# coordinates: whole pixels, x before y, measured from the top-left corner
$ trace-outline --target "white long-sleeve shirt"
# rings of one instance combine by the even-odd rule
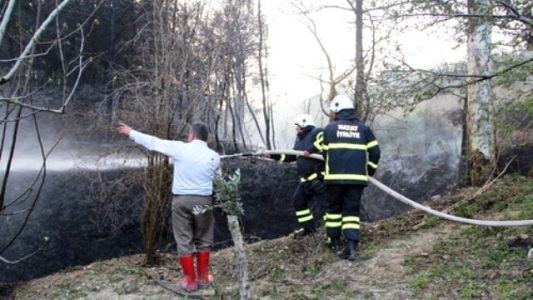
[[[143,146],[149,150],[161,153],[172,159],[174,165],[174,169],[172,185],[172,193],[175,195],[198,195],[207,196],[213,194],[213,184],[214,172],[219,166],[220,162],[220,158],[219,154],[209,148],[206,142],[201,140],[194,140],[187,143],[179,141],[163,140],[156,137],[132,130],[129,135],[130,139]]]

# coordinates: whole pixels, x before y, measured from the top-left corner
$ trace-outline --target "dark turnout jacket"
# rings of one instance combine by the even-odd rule
[[[319,160],[302,156],[279,154],[272,154],[269,158],[285,162],[291,162],[296,161],[297,165],[297,170],[300,177],[305,180],[315,173],[324,171],[324,161]],[[304,151],[306,150],[311,153],[318,153],[322,152],[322,138],[323,132],[322,128],[313,126],[306,126],[302,132],[297,134],[297,137],[294,145],[293,150]]]
[[[377,169],[381,152],[377,141],[373,133],[369,127],[358,121],[354,110],[342,110],[337,115],[337,120],[329,124],[324,128],[323,139],[323,154],[326,161],[326,165],[324,183],[329,184],[343,184],[368,185],[368,175],[372,176]]]

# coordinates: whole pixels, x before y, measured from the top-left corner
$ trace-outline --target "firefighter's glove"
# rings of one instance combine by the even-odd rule
[[[313,195],[314,193],[314,191],[311,185],[311,183],[310,181],[306,181],[306,182],[301,183],[304,193],[308,195]]]
[[[376,171],[377,170],[369,166],[367,166],[367,172],[369,176],[374,176],[374,175]]]
[[[326,192],[326,187],[324,183],[320,180],[317,178],[315,178],[308,182],[308,183],[313,191],[318,194],[322,194],[322,193]]]

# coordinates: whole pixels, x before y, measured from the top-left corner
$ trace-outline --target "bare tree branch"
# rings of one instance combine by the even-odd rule
[[[291,3],[298,13],[303,16],[306,20],[307,24],[306,25],[309,30],[313,36],[315,40],[319,46],[326,60],[328,69],[329,77],[328,81],[329,89],[327,95],[328,100],[330,100],[338,94],[336,88],[340,83],[353,74],[356,69],[356,65],[352,66],[351,68],[346,70],[339,75],[335,75],[335,71],[334,64],[322,40],[319,36],[316,24],[309,14],[309,10],[302,1],[299,6],[293,3]]]
[[[7,6],[3,16],[2,17],[2,21],[0,24],[0,45],[1,45],[4,38],[4,35],[12,13],[16,0],[10,0],[10,1]]]
[[[29,54],[33,50],[36,43],[39,38],[44,31],[59,13],[63,9],[68,5],[71,0],[65,0],[60,4],[48,15],[47,19],[43,22],[27,44],[24,50],[17,60],[14,66],[9,70],[7,74],[0,78],[0,85],[4,84],[10,80],[11,80],[14,75],[18,70],[22,62]]]
[[[511,16],[501,16],[502,18],[507,17],[507,18],[511,17],[524,23],[530,26],[533,26],[533,19],[528,17],[521,14],[517,8],[510,3],[509,3],[505,1],[497,0],[494,2],[498,3],[506,9],[510,14],[511,12]]]
[[[0,256],[0,261],[1,261],[8,264],[16,264],[21,262],[27,259],[28,258],[33,256],[42,250],[42,246],[35,251],[23,257],[13,261],[5,259],[4,257]]]

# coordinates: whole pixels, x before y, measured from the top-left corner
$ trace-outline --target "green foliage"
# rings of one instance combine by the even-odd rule
[[[383,246],[380,241],[375,241],[377,242],[370,242],[369,244],[365,245],[365,251],[361,253],[358,253],[359,257],[357,258],[364,261],[370,259],[376,252],[380,250]]]
[[[83,299],[87,297],[87,295],[85,292],[78,290],[77,286],[68,282],[63,282],[59,284],[57,289],[50,295],[51,299]]]
[[[413,266],[416,261],[414,257],[407,257],[402,263],[401,265],[406,267]]]
[[[278,267],[274,267],[270,270],[269,271],[269,279],[272,281],[278,281],[283,279],[285,275],[285,272],[279,268]]]
[[[244,215],[244,211],[242,203],[239,192],[239,187],[241,172],[240,174],[240,169],[237,169],[233,175],[224,176],[224,175],[221,169],[217,169],[215,173],[214,184],[215,188],[214,188],[216,203],[215,207],[220,207],[225,213],[229,215],[233,215],[237,216]]]
[[[471,207],[477,211],[483,211],[490,210],[494,212],[500,212],[506,209],[519,212],[518,215],[508,217],[514,219],[533,219],[533,186],[526,183],[529,179],[522,176],[512,175],[510,176],[505,176],[501,185],[491,191],[491,193],[485,193],[476,198]]]
[[[214,183],[215,205],[211,206],[195,206],[193,209],[193,214],[200,214],[210,209],[220,208],[228,215],[239,216],[244,214],[244,208],[239,193],[240,173],[240,169],[237,169],[233,175],[225,176],[220,168],[215,171]]]
[[[474,213],[474,209],[470,206],[464,203],[464,202],[460,202],[456,209],[456,215],[460,217],[469,218],[473,218]]]
[[[132,294],[138,291],[139,289],[139,287],[137,283],[135,282],[123,282],[115,291],[116,293],[120,295],[127,295]]]
[[[428,279],[430,276],[429,272],[424,272],[420,274],[419,274],[416,279],[412,282],[410,284],[410,288],[414,290],[416,292],[420,292],[427,288],[428,282],[427,278]]]
[[[476,298],[481,296],[481,288],[478,286],[470,284],[467,284],[463,289],[461,292],[461,298],[459,299],[467,299]]]
[[[430,227],[433,227],[438,225],[439,223],[440,225],[440,218],[432,215],[428,215],[426,219],[426,225]]]

